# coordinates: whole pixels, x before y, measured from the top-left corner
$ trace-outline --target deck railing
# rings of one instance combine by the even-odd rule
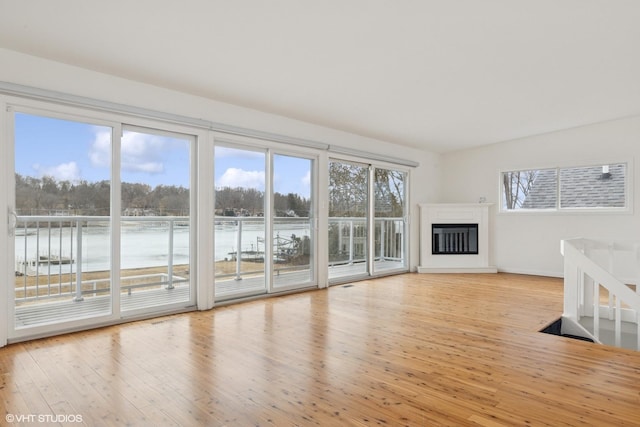
[[[110,217],[96,216],[17,216],[15,228],[16,253],[15,270],[16,274],[15,289],[16,302],[31,302],[53,300],[70,297],[80,302],[86,296],[95,296],[111,291],[111,280],[108,273],[111,266],[110,257]],[[166,272],[121,277],[121,290],[130,294],[135,289],[165,287],[170,289],[179,284],[188,282],[188,279],[174,274],[174,238],[176,229],[188,227],[188,217],[122,217],[123,226],[157,227],[166,237],[165,263],[160,266],[166,268]],[[103,272],[106,277],[90,278],[84,276],[90,272]]]
[[[80,300],[86,296],[109,292],[111,285],[108,272],[110,268],[110,218],[105,216],[74,216],[53,215],[49,216],[15,216],[16,278],[16,301],[35,301],[59,298],[65,296]],[[265,259],[264,217],[215,217],[216,237],[216,259],[227,259],[236,262],[233,271],[216,274],[217,279],[264,273],[264,268],[255,268]],[[123,231],[139,228],[153,229],[162,234],[161,240],[162,262],[155,265],[166,269],[161,273],[148,273],[146,282],[140,284],[123,274],[120,288],[130,294],[135,289],[163,285],[170,289],[176,284],[189,281],[173,271],[180,262],[174,258],[177,230],[189,230],[189,218],[180,216],[122,216],[121,221]],[[309,217],[279,218],[274,219],[273,255],[274,259],[274,274],[310,268],[312,223]],[[366,219],[362,218],[329,217],[329,234],[330,246],[329,266],[359,263],[366,261]],[[375,252],[375,261],[400,261],[404,259],[404,218],[376,218],[374,230]],[[105,271],[104,277],[90,278],[88,272]],[[122,259],[122,269],[127,270],[126,259]],[[125,258],[124,247],[120,257]],[[253,257],[253,262],[244,262]],[[142,246],[137,252],[146,250]]]
[[[564,316],[578,323],[585,317],[591,317],[593,322],[591,333],[597,342],[600,338],[601,328],[601,320],[605,319],[613,323],[614,345],[622,346],[623,324],[634,324],[638,351],[640,347],[640,242],[599,241],[586,239],[572,239],[562,241],[561,251],[564,256]]]
[[[367,219],[360,217],[329,217],[329,266],[366,262],[367,240],[366,229]],[[402,261],[404,257],[404,243],[405,226],[403,218],[395,217],[386,217],[384,218],[375,218],[374,237],[374,246],[375,250],[374,257],[375,261]]]

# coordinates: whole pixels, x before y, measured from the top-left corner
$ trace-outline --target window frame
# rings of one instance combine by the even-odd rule
[[[633,182],[634,160],[631,158],[626,160],[614,159],[608,159],[604,161],[590,161],[575,163],[564,163],[559,165],[532,167],[527,166],[521,167],[501,168],[498,172],[498,201],[499,206],[498,213],[510,215],[543,214],[633,214]],[[623,207],[561,207],[562,202],[561,193],[561,171],[565,169],[592,167],[600,167],[606,165],[617,165],[620,164],[625,164],[624,191],[624,200],[625,202]],[[556,196],[555,207],[551,208],[527,208],[509,209],[505,207],[505,196],[503,182],[503,177],[505,173],[522,171],[531,171],[534,170],[556,170],[555,184]]]
[[[111,204],[109,218],[111,228],[109,253],[112,291],[111,310],[109,314],[35,325],[24,328],[16,328],[13,319],[15,315],[14,291],[7,280],[5,285],[0,285],[0,309],[6,308],[5,315],[0,316],[0,347],[9,343],[32,339],[44,336],[53,336],[68,332],[87,330],[99,326],[131,321],[135,319],[154,318],[170,314],[213,307],[213,300],[206,293],[204,272],[208,268],[212,271],[214,267],[200,266],[196,259],[191,260],[193,286],[189,301],[162,306],[159,311],[154,307],[122,312],[120,301],[120,269],[121,242],[119,233],[122,214],[120,207],[121,193],[120,164],[114,158],[120,158],[123,130],[130,129],[152,131],[156,134],[188,136],[191,141],[189,160],[190,164],[190,192],[199,190],[200,174],[206,172],[205,168],[199,166],[200,159],[199,152],[206,144],[209,132],[202,129],[153,117],[135,117],[116,111],[108,111],[63,103],[52,100],[29,99],[19,96],[5,96],[0,93],[0,104],[4,112],[0,117],[0,123],[5,125],[5,130],[0,136],[7,161],[13,163],[15,155],[15,114],[25,114],[112,128],[110,191]],[[198,221],[201,208],[194,197],[190,199],[190,216],[194,222],[194,234],[206,233],[206,223]],[[7,186],[0,193],[0,197],[10,210],[15,210],[15,192]],[[200,252],[198,239],[190,237],[189,250],[192,255]],[[16,167],[9,167],[3,173],[8,182],[12,182]],[[0,243],[4,246],[10,244],[11,235],[0,233]],[[5,271],[0,265],[0,276],[13,277],[11,271]]]
[[[405,202],[403,215],[405,240],[403,246],[404,258],[404,266],[387,270],[381,270],[374,267],[375,239],[374,235],[367,237],[366,245],[368,264],[366,273],[346,276],[331,277],[327,276],[327,282],[329,287],[351,282],[389,275],[398,274],[410,271],[412,256],[411,215],[411,198],[412,168],[394,163],[379,161],[364,157],[333,152],[329,152],[326,165],[327,173],[330,162],[339,162],[362,165],[367,167],[369,180],[367,189],[368,195],[366,219],[367,219],[367,234],[374,233],[375,212],[374,177],[376,169],[385,169],[399,171],[405,174],[404,191]],[[328,218],[329,209],[328,204],[329,195],[327,191],[324,195],[327,201],[325,212]],[[325,177],[326,187],[330,184],[328,172]],[[328,267],[328,252],[326,261]]]

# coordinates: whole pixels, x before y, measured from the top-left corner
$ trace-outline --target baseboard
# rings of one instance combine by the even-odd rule
[[[497,273],[495,272],[504,273],[548,277],[563,278],[564,276],[562,272],[555,272],[540,270],[536,270],[490,267],[488,269],[478,268],[469,268],[465,269],[461,268],[434,268],[417,266],[411,270],[420,273]]]
[[[518,269],[504,268],[500,267],[497,272],[506,273],[517,274],[537,276],[550,277],[563,278],[564,274],[562,273],[539,270],[530,270]]]
[[[460,267],[454,268],[444,268],[426,267],[422,267],[418,266],[416,271],[419,273],[489,273],[489,274],[498,272],[497,268],[491,266],[487,267],[483,267],[461,268]]]

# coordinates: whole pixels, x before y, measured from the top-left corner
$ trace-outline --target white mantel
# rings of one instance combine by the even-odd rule
[[[498,268],[489,265],[489,209],[492,204],[484,203],[477,203],[459,204],[420,204],[420,264],[418,268],[418,273],[496,273]],[[478,224],[478,254],[460,254],[450,255],[440,254],[436,255],[432,254],[432,224],[458,224],[456,223]]]

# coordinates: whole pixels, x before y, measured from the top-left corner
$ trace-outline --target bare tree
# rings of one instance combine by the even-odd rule
[[[360,216],[365,213],[367,208],[368,186],[368,169],[360,165],[338,162],[330,162],[329,167],[329,216]]]
[[[403,216],[404,210],[404,191],[405,173],[397,170],[375,169],[375,186],[376,208],[376,216],[394,216],[399,217]]]
[[[505,207],[508,209],[516,209],[521,207],[529,194],[535,180],[538,175],[539,170],[526,170],[524,171],[518,171],[504,172],[502,176],[505,201]]]

